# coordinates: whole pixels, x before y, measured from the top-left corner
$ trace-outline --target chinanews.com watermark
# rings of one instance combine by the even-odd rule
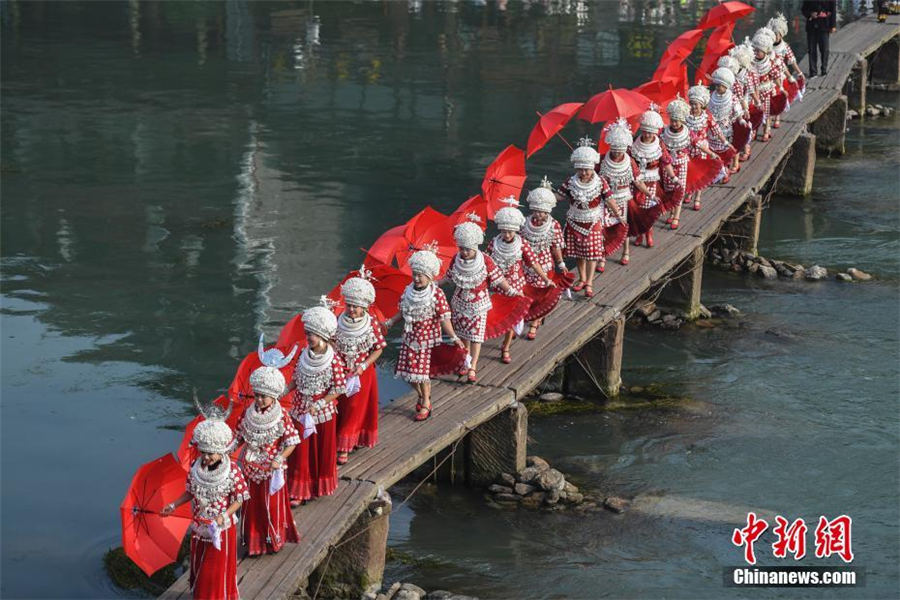
[[[810,555],[823,560],[833,556],[840,558],[846,565],[824,566],[757,566],[757,541],[770,528],[767,521],[750,512],[745,527],[733,530],[732,545],[743,549],[743,557],[748,566],[727,567],[723,569],[723,584],[728,587],[767,587],[864,586],[864,572],[861,567],[849,566],[854,558],[852,547],[852,518],[844,514],[832,519],[820,515],[812,535],[814,547],[810,550]],[[776,539],[771,545],[772,555],[777,559],[800,561],[807,555],[807,533],[809,529],[802,517],[791,522],[778,514],[775,518],[775,525],[771,530]]]

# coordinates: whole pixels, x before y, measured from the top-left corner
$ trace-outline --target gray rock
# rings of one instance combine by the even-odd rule
[[[550,468],[540,473],[535,483],[542,489],[548,492],[554,490],[558,492],[564,489],[565,481],[563,474],[556,469]]]
[[[488,491],[493,494],[509,494],[513,493],[513,488],[502,485],[496,484],[492,484],[488,487]]]
[[[731,271],[735,272],[739,272],[743,271],[743,268],[741,264],[737,263],[736,263],[731,266]]]
[[[756,262],[761,265],[761,266],[772,267],[772,263],[767,259],[763,257],[757,257],[757,261]]]
[[[424,600],[448,600],[455,595],[451,592],[443,590],[437,590],[430,592],[426,595]]]
[[[539,471],[543,471],[549,469],[550,465],[547,461],[542,458],[538,456],[528,456],[526,459],[526,465],[529,467],[534,467]]]
[[[391,600],[422,600],[422,595],[410,590],[400,588]]]
[[[798,269],[793,273],[792,278],[793,279],[797,280],[802,279],[805,277],[805,270],[803,269]]]
[[[546,496],[545,492],[535,492],[528,496],[522,498],[520,504],[523,508],[536,509],[540,507],[544,502]]]
[[[636,309],[636,313],[646,318],[654,312],[656,308],[656,303],[651,301],[647,301],[640,304]]]
[[[770,266],[760,265],[758,271],[758,275],[766,279],[777,279],[778,273],[775,268]]]
[[[882,112],[883,112],[884,115],[889,117],[893,115],[895,111],[895,108],[889,106],[885,106]]]
[[[667,314],[662,318],[662,322],[665,324],[669,324],[677,320],[677,319],[676,315],[672,314]]]
[[[375,598],[375,600],[390,600],[389,596],[387,594],[383,593],[379,593]]]
[[[555,505],[559,502],[560,498],[560,491],[556,489],[552,489],[545,494],[544,503],[549,506]]]
[[[427,594],[426,590],[412,583],[403,583],[400,588],[401,591],[407,591],[412,592],[417,594],[421,597],[423,597]]]
[[[807,268],[805,272],[805,277],[807,280],[816,281],[824,279],[828,276],[828,271],[823,267],[816,265]]]
[[[565,491],[569,494],[571,494],[579,492],[579,488],[571,483],[567,481],[564,486],[564,491]]]
[[[837,273],[835,278],[839,281],[842,281],[849,282],[853,281],[853,277],[846,273]]]
[[[516,483],[516,479],[513,475],[506,473],[501,473],[498,479],[498,484],[509,487],[510,489],[514,487]]]
[[[564,394],[557,392],[546,392],[548,393],[541,394],[539,398],[541,402],[558,402],[564,399]]]
[[[385,593],[389,599],[393,598],[394,594],[399,590],[401,586],[401,582],[396,582],[391,585]]]
[[[520,497],[512,493],[499,493],[494,496],[495,501],[500,502],[508,502],[517,503],[522,499]]]
[[[668,330],[676,330],[680,328],[684,323],[683,319],[676,318],[669,322],[665,322],[661,324],[661,328]]]
[[[568,493],[568,498],[569,503],[574,504],[578,504],[582,503],[584,499],[584,495],[578,492]]]
[[[853,119],[858,118],[859,114],[857,111],[850,109],[847,112],[847,118],[852,120]]]
[[[518,495],[522,496],[526,496],[533,492],[536,488],[529,484],[517,483],[514,488],[514,492]]]
[[[534,467],[525,467],[517,476],[518,481],[525,483],[531,483],[535,481],[541,472],[538,468]]]
[[[749,265],[748,270],[749,273],[757,273],[759,270],[761,266],[759,263],[753,263]]]
[[[741,311],[732,305],[730,304],[722,304],[710,307],[711,312],[716,316],[725,317],[734,317],[740,315]]]
[[[606,498],[603,503],[606,508],[614,512],[619,513],[624,512],[630,503],[626,500],[622,498],[616,497],[611,496]]]
[[[700,304],[698,314],[699,318],[706,319],[711,318],[712,314],[710,310],[704,305]]]
[[[872,279],[871,275],[865,272],[855,268],[851,268],[846,271],[854,280],[861,281],[867,281]]]
[[[647,317],[647,321],[652,323],[657,321],[661,318],[662,314],[660,310],[655,310]]]

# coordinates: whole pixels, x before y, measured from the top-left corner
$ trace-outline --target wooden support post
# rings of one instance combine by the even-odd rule
[[[484,487],[494,482],[500,473],[515,474],[526,467],[528,411],[524,405],[517,402],[509,409],[504,411],[476,428],[467,436],[466,453],[466,483],[474,487]]]
[[[795,141],[788,156],[784,160],[785,164],[780,176],[777,181],[777,192],[782,194],[798,196],[805,196],[811,193],[813,184],[813,179],[816,156],[816,136],[804,131]]]
[[[809,132],[815,136],[816,149],[830,155],[842,155],[845,151],[845,135],[848,104],[847,97],[842,95],[836,100],[820,115],[818,119],[809,125]]]
[[[884,83],[893,84],[900,83],[900,38],[894,37],[877,50],[870,60],[871,64],[871,79],[880,83]]]
[[[318,589],[320,598],[357,598],[380,589],[384,573],[389,525],[389,516],[392,506],[390,495],[385,491],[381,491],[378,495],[345,534],[332,551],[332,555],[320,564],[308,579],[307,591],[312,594]]]
[[[704,256],[704,249],[702,245],[698,245],[684,261],[672,271],[672,280],[666,284],[660,296],[659,304],[683,311],[685,320],[695,320],[700,314],[700,302]]]
[[[625,315],[621,315],[606,326],[600,333],[568,358],[565,364],[565,393],[585,397],[596,397],[598,393],[608,398],[617,396],[622,385],[621,374],[622,356],[625,321]]]
[[[719,235],[727,249],[731,250],[736,249],[747,251],[756,254],[762,214],[762,196],[757,194],[751,196],[720,228]]]
[[[868,62],[864,57],[859,57],[851,75],[847,80],[844,87],[844,92],[848,98],[848,106],[859,112],[863,119],[866,106],[866,95],[868,68]]]

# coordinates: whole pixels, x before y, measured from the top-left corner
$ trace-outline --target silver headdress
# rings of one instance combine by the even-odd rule
[[[229,425],[225,422],[232,410],[232,406],[229,401],[228,408],[224,410],[213,404],[204,409],[201,405],[194,390],[193,397],[194,403],[199,413],[203,416],[204,420],[197,424],[192,435],[192,443],[201,453],[216,454],[227,454],[234,448],[234,435]]]
[[[651,104],[650,108],[642,114],[639,130],[655,134],[659,134],[660,130],[664,127],[664,121],[658,111],[658,107],[654,104]]]
[[[427,247],[414,253],[409,259],[408,264],[413,273],[418,273],[423,274],[434,280],[440,274],[441,266],[441,261],[433,250]]]
[[[359,269],[360,276],[347,279],[341,286],[341,294],[347,304],[368,308],[375,301],[376,293],[374,287],[366,275],[370,275],[364,266]]]
[[[783,14],[779,12],[767,22],[767,27],[775,33],[783,37],[787,35],[788,31],[788,24],[787,20]]]
[[[605,128],[605,141],[612,151],[624,151],[632,145],[633,137],[630,127],[625,119],[621,117],[611,122]]]
[[[476,249],[484,242],[484,233],[479,225],[471,221],[467,221],[456,226],[454,230],[454,238],[457,246],[461,248]]]
[[[690,112],[690,108],[687,102],[686,103],[679,94],[676,98],[670,101],[666,108],[667,113],[671,120],[675,120],[684,122]]]
[[[722,85],[729,89],[731,89],[735,81],[735,76],[732,70],[724,67],[720,67],[713,72],[711,76],[712,82],[717,85]]]
[[[729,69],[736,76],[740,70],[741,66],[737,59],[731,54],[727,54],[720,57],[717,62],[717,67]]]
[[[710,90],[704,85],[699,84],[689,88],[688,93],[688,98],[690,102],[695,102],[699,104],[703,107],[705,107],[709,104],[710,98]]]
[[[570,159],[576,169],[594,169],[600,159],[600,155],[594,147],[594,143],[592,139],[588,137],[584,137],[579,140],[579,145],[572,153]]]
[[[283,375],[279,369],[271,366],[261,366],[253,371],[249,378],[249,382],[255,394],[261,394],[278,400],[284,393],[286,383]]]
[[[524,224],[525,218],[521,211],[517,208],[513,206],[507,206],[498,210],[494,217],[494,221],[500,231],[513,231],[518,232]]]
[[[729,50],[729,55],[736,59],[740,66],[745,69],[749,68],[753,60],[753,52],[751,40],[745,37],[744,41]]]
[[[527,202],[530,209],[534,211],[538,211],[550,213],[555,207],[557,203],[556,197],[552,190],[552,186],[546,175],[542,180],[540,186],[530,191],[527,197]]]
[[[298,350],[298,346],[296,343],[290,352],[286,357],[282,351],[274,347],[267,350],[264,349],[264,334],[261,332],[258,345],[258,355],[261,363],[266,366],[274,367],[280,369],[288,365],[292,360]]]
[[[754,50],[759,50],[763,52],[767,55],[772,52],[775,39],[775,35],[773,31],[766,27],[758,29],[754,35],[751,42]]]
[[[303,312],[302,317],[302,322],[307,331],[318,335],[327,340],[331,340],[337,329],[337,319],[329,305],[330,301],[324,295],[320,299],[320,305],[310,308]]]

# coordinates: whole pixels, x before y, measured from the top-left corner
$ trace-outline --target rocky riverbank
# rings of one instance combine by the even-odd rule
[[[444,590],[436,590],[429,592],[418,586],[412,583],[406,582],[396,582],[391,585],[382,588],[376,592],[370,592],[362,596],[362,600],[480,600],[476,597],[458,594]]]
[[[859,118],[861,114],[866,117],[874,118],[879,117],[889,117],[893,116],[896,108],[880,104],[868,104],[864,110],[859,111],[851,109],[847,111],[847,116],[848,120]]]
[[[833,277],[838,280],[847,282],[858,281],[867,281],[872,279],[871,275],[857,268],[850,268],[843,272],[831,271],[824,267],[817,265],[806,267],[802,264],[762,257],[745,250],[735,249],[729,249],[722,246],[718,246],[711,249],[708,253],[708,260],[712,266],[724,271],[754,275],[760,278],[769,280],[786,279],[802,281],[819,281]]]

